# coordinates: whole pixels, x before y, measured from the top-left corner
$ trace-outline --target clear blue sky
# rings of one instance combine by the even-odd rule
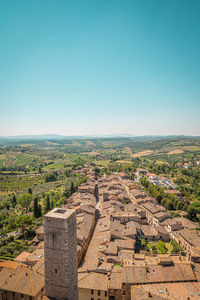
[[[66,135],[128,133],[137,135],[152,134],[183,134],[200,135],[200,0],[103,0],[80,1],[72,0],[1,0],[0,6],[0,135],[42,134],[53,133]]]

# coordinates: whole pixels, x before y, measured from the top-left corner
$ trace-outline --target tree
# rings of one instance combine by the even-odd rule
[[[16,205],[17,200],[15,194],[13,194],[12,201],[13,207],[17,206]]]
[[[37,218],[39,217],[39,212],[38,199],[36,196],[34,199],[34,210],[33,214],[34,212],[34,217]]]
[[[168,198],[165,204],[165,208],[168,210],[173,210],[174,208],[173,202],[169,199]]]
[[[74,185],[74,183],[72,181],[71,184],[70,191],[71,195],[76,191]]]
[[[63,191],[63,195],[67,198],[71,197],[70,196],[70,193],[69,188],[66,188],[64,192]]]
[[[38,217],[41,217],[42,213],[41,212],[41,205],[39,203],[38,208]]]
[[[21,207],[25,208],[29,208],[30,205],[32,201],[32,195],[29,193],[22,193],[18,198],[18,203],[19,203]]]
[[[187,209],[187,216],[190,220],[197,221],[197,210],[196,209],[193,205],[189,205]]]
[[[45,202],[45,205],[44,210],[45,208],[45,213],[46,213],[51,210],[50,202],[50,198],[48,194]]]
[[[152,251],[154,255],[158,253],[157,249],[155,245],[152,246]]]
[[[157,248],[158,248],[161,254],[166,254],[168,250],[167,249],[165,243],[163,241],[159,240],[157,244]]]
[[[14,214],[12,217],[11,215],[8,219],[8,229],[11,230],[16,228],[16,217]]]
[[[52,198],[51,205],[51,209],[55,208],[54,207],[54,202]]]
[[[32,195],[32,189],[30,188],[28,188],[28,193]]]
[[[32,217],[31,217],[27,215],[20,215],[22,216],[18,216],[16,222],[19,227],[22,227],[26,225],[31,225],[32,223]]]
[[[147,244],[145,239],[141,239],[141,246],[144,250],[145,249]]]
[[[54,173],[50,173],[46,175],[45,180],[47,182],[52,182],[57,180],[57,175]]]
[[[181,248],[178,244],[173,238],[171,241],[171,246],[172,244],[173,248],[171,251],[172,254],[176,254],[180,253],[181,249]]]
[[[95,175],[99,175],[100,174],[100,170],[97,166],[94,170],[95,171]]]
[[[182,210],[184,205],[182,201],[178,201],[176,204],[176,209],[178,210]]]

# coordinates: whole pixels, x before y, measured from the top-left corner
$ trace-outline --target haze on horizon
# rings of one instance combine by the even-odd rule
[[[82,135],[113,134],[154,135],[200,135],[200,7],[200,0],[136,0],[124,1],[112,0],[95,1],[91,0],[81,1],[26,0],[17,1],[11,0],[0,2],[0,10],[0,136],[28,135],[41,134]]]

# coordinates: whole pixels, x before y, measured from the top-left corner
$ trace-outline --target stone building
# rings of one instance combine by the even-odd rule
[[[45,269],[45,295],[51,299],[72,300],[77,300],[78,296],[77,279],[77,245],[76,222],[76,212],[73,210],[56,208],[51,211],[45,215],[44,222],[44,241]]]

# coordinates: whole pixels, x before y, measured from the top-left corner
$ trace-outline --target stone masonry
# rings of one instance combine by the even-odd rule
[[[77,272],[77,245],[76,222],[76,214],[74,210],[68,209],[55,208],[51,211],[45,215],[44,222],[44,246],[45,254],[44,252],[45,260],[45,293],[50,299],[69,300],[78,300]]]

